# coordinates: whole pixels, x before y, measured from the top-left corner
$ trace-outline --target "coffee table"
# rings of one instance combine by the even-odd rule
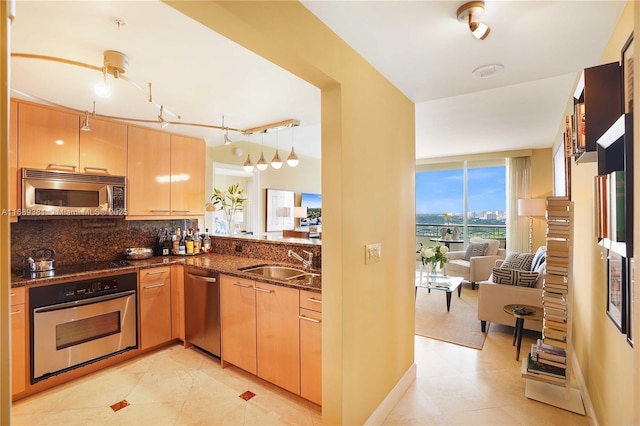
[[[415,295],[417,298],[417,288],[425,288],[429,290],[437,290],[444,291],[446,296],[446,302],[447,312],[450,312],[451,296],[453,291],[458,290],[458,297],[461,297],[461,284],[463,280],[463,277],[448,276],[440,274],[434,276],[424,272],[416,271],[415,282]]]
[[[535,321],[543,321],[543,308],[536,306],[521,304],[508,304],[503,307],[504,312],[513,316],[516,318],[516,322],[514,330],[513,341],[513,345],[517,344],[516,349],[516,361],[519,361],[519,356],[521,348],[521,343],[523,331],[523,327],[525,319]],[[520,308],[524,308],[527,313],[518,313]]]

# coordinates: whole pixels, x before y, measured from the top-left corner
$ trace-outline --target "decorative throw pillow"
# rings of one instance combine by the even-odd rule
[[[487,249],[484,255],[490,256],[498,254],[500,246],[500,241],[495,239],[488,239],[477,237],[473,237],[470,239],[470,243],[488,243]]]
[[[545,246],[540,246],[534,255],[531,266],[531,271],[537,271],[540,265],[546,261],[546,251],[547,247]]]
[[[488,245],[487,243],[469,243],[466,249],[465,254],[463,258],[464,260],[469,261],[471,257],[480,256],[484,256],[486,252]]]
[[[534,253],[522,253],[512,252],[507,255],[506,259],[502,262],[501,268],[506,269],[514,269],[526,271],[531,271],[532,261],[534,257]]]
[[[527,287],[535,287],[539,274],[536,272],[525,271],[513,269],[493,268],[493,282],[499,284],[520,286]]]

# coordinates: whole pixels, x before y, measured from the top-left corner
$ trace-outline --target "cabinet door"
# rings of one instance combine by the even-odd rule
[[[80,132],[80,155],[79,159],[80,165],[80,172],[85,173],[107,173],[111,175],[121,176],[125,176],[127,172],[127,127],[125,124],[108,121],[95,118],[90,118],[90,131],[84,131]]]
[[[52,169],[78,172],[79,144],[79,115],[67,112],[29,104],[20,103],[18,107],[18,160],[20,168]]]
[[[299,317],[300,321],[300,374],[301,384],[300,395],[304,398],[309,400],[319,405],[322,403],[322,352],[321,348],[322,344],[322,334],[321,313],[319,312],[301,308]]]
[[[172,339],[179,339],[185,341],[184,301],[184,267],[181,265],[171,265],[171,315],[172,323],[171,328]]]
[[[203,140],[175,135],[171,135],[171,215],[176,216],[183,216],[204,215],[205,198],[205,144]]]
[[[12,394],[16,394],[22,392],[26,389],[26,318],[24,298],[24,288],[18,288],[16,289],[11,289],[11,307],[10,311],[11,329],[11,352]]]
[[[146,349],[167,342],[171,340],[171,299],[170,266],[156,268],[144,269],[140,271],[139,288],[138,292],[140,311],[139,315],[140,327],[140,343],[141,349]]]
[[[229,276],[221,275],[220,280],[220,305],[222,336],[221,361],[230,363],[253,374],[257,373],[256,350],[256,311],[255,302],[256,298],[253,281]]]
[[[168,216],[170,212],[170,135],[159,131],[128,126],[127,169],[128,185],[127,189],[128,197],[127,207],[129,215]]]
[[[299,290],[292,288],[256,282],[255,288],[256,292],[257,346],[257,354],[258,376],[296,394],[300,394],[300,378],[299,313]]]
[[[11,101],[10,104],[10,119],[9,158],[9,191],[10,197],[9,202],[10,214],[12,221],[17,219],[15,211],[22,204],[19,203],[20,185],[18,162],[18,108],[17,102]]]

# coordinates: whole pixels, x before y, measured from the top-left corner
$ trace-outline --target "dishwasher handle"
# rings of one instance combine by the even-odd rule
[[[187,272],[186,275],[190,278],[195,280],[202,281],[210,283],[217,283],[217,278],[213,277],[205,277],[192,274]]]

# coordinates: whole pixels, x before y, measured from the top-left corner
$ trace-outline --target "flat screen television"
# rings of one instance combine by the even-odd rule
[[[301,220],[301,226],[314,226],[321,225],[321,194],[307,193],[302,192],[301,197],[301,206],[307,208],[307,217],[302,219]]]

